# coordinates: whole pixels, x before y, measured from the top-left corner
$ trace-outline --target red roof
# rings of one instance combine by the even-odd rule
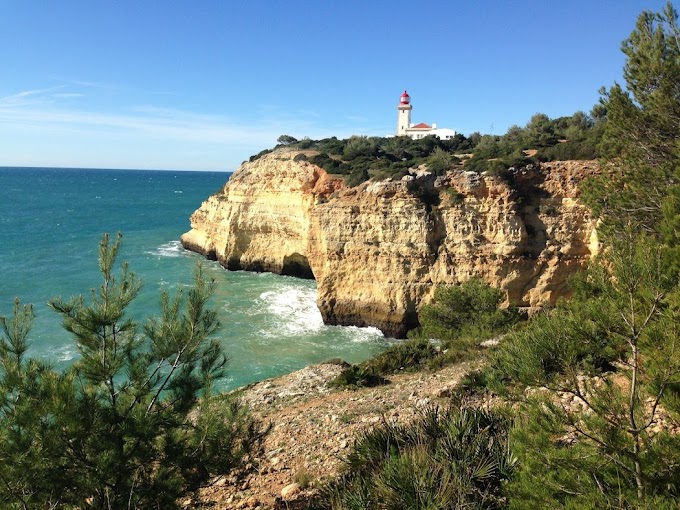
[[[411,129],[429,129],[433,128],[431,126],[426,124],[427,123],[420,123],[418,124],[413,126]]]

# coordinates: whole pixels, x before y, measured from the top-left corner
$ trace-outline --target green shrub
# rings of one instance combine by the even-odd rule
[[[273,152],[274,149],[265,149],[254,155],[252,155],[249,159],[250,163],[259,159],[263,156],[272,152]]]
[[[306,137],[301,140],[296,143],[295,142],[295,147],[302,150],[309,149],[313,147],[315,143],[314,141],[307,137]]]
[[[353,389],[361,387],[373,387],[389,383],[386,379],[361,365],[351,365],[343,369],[343,370],[338,376],[329,383],[329,387],[342,388],[348,388]]]
[[[612,369],[614,362],[621,358],[624,347],[618,337],[609,333],[613,329],[617,319],[617,311],[605,300],[593,299],[586,301],[576,299],[568,303],[563,303],[554,310],[542,313],[532,318],[523,329],[508,336],[491,357],[491,378],[494,382],[494,390],[501,392],[505,391],[510,383],[518,383],[523,387],[529,385],[540,385],[559,377],[576,366],[581,373],[593,374]]]
[[[406,426],[385,423],[360,435],[346,461],[345,469],[338,478],[324,487],[318,507],[332,510],[381,508],[388,510],[481,508],[492,509],[505,507],[501,484],[511,476],[516,461],[508,449],[509,420],[499,414],[468,408],[451,408],[444,411],[432,408],[424,411],[419,419]]]
[[[402,370],[410,371],[423,367],[427,361],[439,355],[439,352],[431,342],[426,339],[420,338],[416,338],[398,342],[369,360],[364,365],[373,372],[384,375],[395,373]]]
[[[516,309],[500,310],[498,306],[503,296],[502,292],[485,284],[480,279],[472,279],[457,286],[441,287],[436,290],[433,302],[423,307],[419,315],[422,328],[411,332],[408,340],[396,343],[367,361],[346,368],[332,384],[336,387],[356,387],[377,385],[385,382],[383,377],[400,371],[415,371],[423,369],[436,369],[471,358],[481,350],[479,344],[483,340],[508,331],[520,318]],[[440,340],[440,345],[436,346],[431,339]]]
[[[458,204],[463,203],[464,199],[464,195],[456,190],[455,188],[451,187],[446,187],[445,191],[449,197],[452,204]]]
[[[517,321],[519,317],[515,309],[499,309],[500,304],[504,297],[503,292],[499,289],[491,287],[478,278],[473,278],[459,285],[449,286],[441,286],[437,288],[432,302],[422,307],[419,316],[423,335],[430,338],[435,338],[445,341],[454,340],[473,333],[478,335],[484,333],[490,335],[504,330]]]
[[[383,376],[402,371],[410,371],[417,370],[427,365],[429,361],[440,355],[439,351],[427,340],[423,338],[415,338],[396,343],[365,362],[347,367],[330,385],[334,387],[348,387],[352,388],[377,386],[388,382]]]
[[[345,178],[345,184],[349,187],[354,187],[370,179],[370,177],[366,168],[357,168],[352,170],[349,176]]]
[[[584,160],[590,160],[597,159],[599,155],[597,147],[593,142],[581,141],[568,141],[563,143],[559,143],[550,147],[545,147],[538,150],[534,157],[540,161],[547,161]]]
[[[637,508],[670,508],[680,495],[680,438],[673,430],[680,422],[680,356],[677,349],[677,340],[680,329],[680,289],[667,264],[670,249],[649,236],[629,232],[621,232],[619,242],[604,253],[606,261],[602,264],[593,263],[585,277],[576,286],[575,297],[552,312],[532,319],[521,332],[512,335],[503,342],[491,359],[490,386],[498,392],[506,391],[519,401],[518,412],[524,419],[513,440],[522,465],[517,478],[508,485],[514,508]]]

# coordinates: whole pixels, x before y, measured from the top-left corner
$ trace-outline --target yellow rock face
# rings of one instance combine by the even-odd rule
[[[506,291],[508,304],[530,307],[552,304],[566,292],[566,278],[584,266],[598,245],[594,219],[578,200],[577,183],[597,171],[597,162],[554,162],[509,173],[506,178],[464,171],[442,178],[427,176],[397,181],[369,182],[347,190],[342,183],[306,161],[295,161],[296,151],[277,151],[241,167],[232,177],[222,192],[209,198],[191,217],[192,230],[181,237],[185,247],[217,260],[226,268],[265,271],[316,278],[318,289],[318,305],[326,323],[380,327],[387,335],[402,336],[417,323],[417,309],[430,299],[437,285],[454,284],[476,275]]]

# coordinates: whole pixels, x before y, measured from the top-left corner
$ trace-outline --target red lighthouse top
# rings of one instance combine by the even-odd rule
[[[402,104],[406,105],[410,104],[410,97],[407,93],[405,89],[404,91],[400,98],[400,104]]]

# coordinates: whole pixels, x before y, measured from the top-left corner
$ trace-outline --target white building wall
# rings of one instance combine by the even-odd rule
[[[434,135],[442,140],[446,140],[451,139],[456,135],[456,131],[451,129],[445,128],[433,128],[431,129],[407,129],[404,134],[408,136],[413,139],[421,139],[427,136]]]

